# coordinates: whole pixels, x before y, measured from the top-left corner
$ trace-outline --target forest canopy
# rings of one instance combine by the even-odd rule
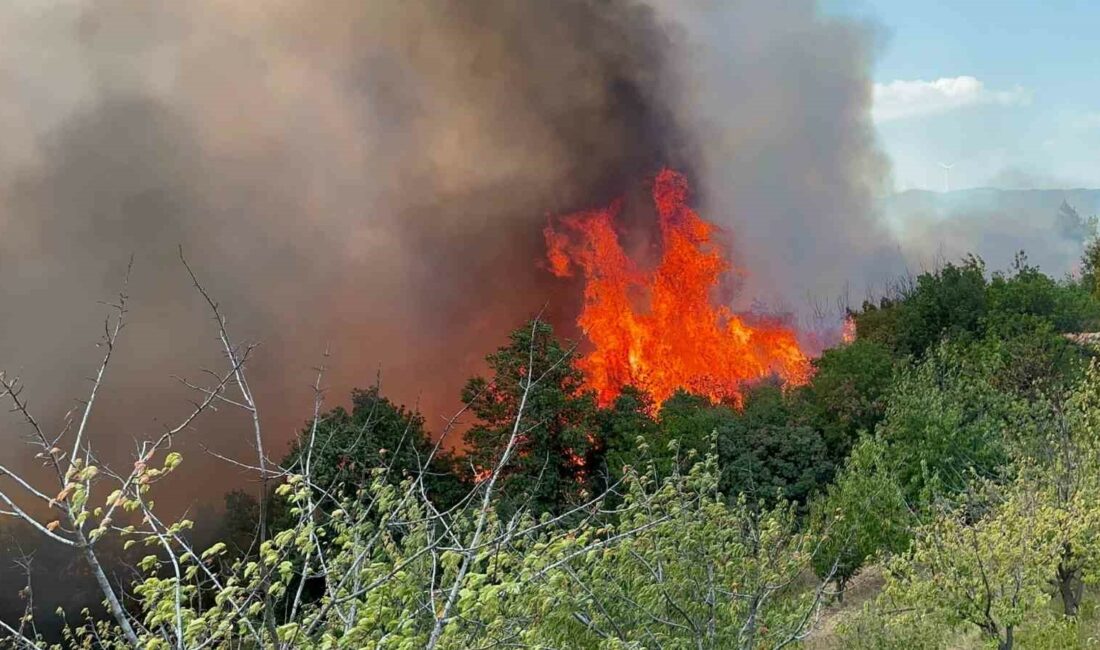
[[[1091,270],[1078,278],[1050,279],[1021,256],[1007,273],[989,273],[977,257],[952,263],[897,285],[892,294],[848,311],[856,336],[819,355],[809,381],[796,387],[765,379],[747,386],[739,403],[720,403],[681,391],[660,404],[629,386],[610,404],[601,407],[576,364],[578,349],[537,318],[516,328],[488,358],[487,375],[472,377],[460,391],[470,425],[430,432],[422,415],[387,398],[376,385],[352,393],[349,407],[324,408],[323,371],[317,376],[315,410],[283,458],[242,462],[257,478],[252,489],[230,492],[216,523],[161,517],[153,502],[161,480],[188,469],[186,459],[167,444],[178,428],[143,444],[132,470],[99,468],[93,455],[71,456],[36,426],[17,380],[4,377],[3,396],[26,418],[39,459],[56,473],[57,489],[16,484],[54,515],[45,520],[5,495],[7,513],[88,569],[99,590],[96,607],[58,613],[35,597],[34,583],[16,587],[1,621],[10,647],[356,647],[519,647],[666,648],[897,647],[912,638],[931,647],[1078,647],[1100,629],[1091,585],[1100,577],[1100,371],[1087,333],[1100,329],[1100,296]],[[214,404],[255,411],[245,372],[251,349],[234,343],[216,300],[210,300],[228,366],[200,394],[191,418]],[[114,347],[125,311],[121,307],[106,334],[107,349]],[[855,605],[844,600],[867,583],[878,585]]]

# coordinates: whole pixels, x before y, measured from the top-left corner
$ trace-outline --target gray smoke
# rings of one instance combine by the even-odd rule
[[[729,226],[736,255],[750,275],[744,298],[784,303],[796,310],[810,301],[830,301],[850,283],[858,287],[902,270],[901,258],[877,215],[875,201],[888,185],[889,165],[876,145],[870,114],[871,93],[870,70],[877,32],[867,25],[821,16],[812,0],[785,2],[681,2],[665,0],[660,4],[671,20],[680,20],[694,38],[684,44],[673,63],[684,90],[672,98],[676,112],[701,144],[697,161],[702,188],[700,209],[709,217]]]
[[[132,0],[71,0],[49,6],[17,0],[0,6],[0,302],[0,366],[23,374],[34,406],[54,425],[96,364],[95,341],[107,301],[117,291],[128,257],[135,255],[131,321],[93,429],[123,459],[137,438],[187,409],[187,394],[170,376],[196,377],[219,360],[211,323],[175,255],[179,244],[221,302],[237,337],[262,341],[252,373],[276,456],[309,412],[311,369],[330,348],[332,400],[340,402],[350,386],[371,384],[380,367],[386,392],[405,402],[419,401],[434,426],[448,412],[463,381],[514,326],[544,306],[559,325],[571,321],[578,295],[539,267],[546,217],[639,194],[647,177],[666,164],[692,177],[702,213],[728,227],[739,264],[749,274],[741,303],[760,297],[797,303],[807,294],[835,294],[845,282],[883,272],[894,257],[871,208],[888,170],[875,144],[869,117],[871,29],[821,15],[814,2],[570,0],[407,0],[400,2],[285,0],[274,3],[214,0],[154,4]],[[200,422],[192,436],[229,455],[248,451],[239,417],[223,413]],[[213,496],[242,479],[189,446],[190,470],[210,477],[200,491]],[[17,422],[5,420],[3,460],[18,457]]]

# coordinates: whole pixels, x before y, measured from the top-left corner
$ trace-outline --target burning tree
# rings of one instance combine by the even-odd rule
[[[714,243],[717,227],[699,216],[687,203],[689,188],[684,176],[666,168],[654,178],[652,193],[660,228],[661,258],[652,270],[643,270],[627,254],[618,240],[616,220],[623,206],[620,200],[605,208],[556,218],[545,231],[550,271],[563,278],[580,271],[584,278],[584,308],[577,321],[593,348],[579,363],[588,385],[596,391],[601,405],[611,404],[625,386],[636,386],[648,392],[658,405],[680,388],[719,401],[740,402],[743,383],[776,374],[788,385],[804,384],[809,374],[809,360],[799,346],[794,332],[781,324],[760,319],[752,320],[716,303],[714,290],[734,268]]]

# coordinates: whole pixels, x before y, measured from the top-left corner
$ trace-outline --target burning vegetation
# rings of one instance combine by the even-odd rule
[[[620,243],[616,222],[623,208],[620,200],[607,207],[555,218],[545,231],[549,269],[560,278],[580,273],[584,279],[584,306],[577,321],[593,349],[578,363],[589,387],[596,391],[601,405],[611,404],[625,386],[639,387],[660,404],[680,388],[716,401],[740,405],[745,382],[776,375],[787,385],[799,385],[806,382],[810,371],[808,358],[799,345],[794,331],[781,323],[738,315],[716,301],[715,293],[723,279],[736,269],[714,242],[719,227],[698,215],[687,203],[689,187],[685,176],[666,168],[654,178],[652,196],[659,222],[660,256],[654,267],[648,270],[629,256]]]

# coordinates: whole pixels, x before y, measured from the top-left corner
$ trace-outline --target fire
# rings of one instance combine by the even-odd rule
[[[689,186],[683,175],[666,168],[655,177],[652,195],[658,214],[662,248],[659,262],[650,270],[641,269],[622,248],[614,225],[623,205],[618,201],[605,208],[555,218],[545,231],[549,269],[558,277],[567,277],[579,270],[584,276],[584,307],[577,321],[593,348],[578,364],[602,406],[612,403],[626,385],[646,390],[658,405],[679,389],[739,405],[745,382],[776,374],[787,385],[803,384],[809,377],[810,365],[792,330],[776,322],[753,322],[716,303],[714,293],[721,279],[734,268],[712,240],[719,229],[687,206]]]
[[[845,344],[849,344],[855,341],[857,337],[857,327],[856,322],[853,316],[850,314],[846,316],[841,329],[841,342]]]

